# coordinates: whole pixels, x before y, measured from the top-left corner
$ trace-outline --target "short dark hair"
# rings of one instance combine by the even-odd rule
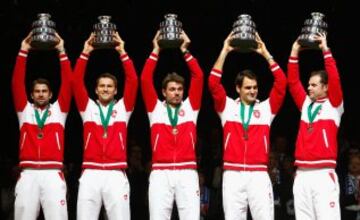
[[[109,78],[113,80],[115,85],[115,88],[117,88],[117,84],[118,84],[117,78],[113,75],[109,73],[102,73],[96,80],[96,85],[97,87],[101,78]]]
[[[33,92],[36,85],[41,84],[45,84],[48,88],[51,93],[51,88],[50,83],[47,79],[43,78],[39,78],[34,80],[33,79],[31,90],[31,92]]]
[[[237,74],[236,78],[235,79],[235,85],[240,87],[241,88],[245,77],[253,80],[257,81],[257,77],[255,73],[251,70],[248,69],[244,70]]]
[[[184,87],[184,82],[185,82],[184,78],[175,72],[171,72],[173,73],[168,73],[164,79],[163,78],[162,84],[162,88],[165,89],[166,89],[167,86],[169,82],[175,82],[183,85]]]
[[[312,71],[310,77],[318,75],[320,78],[320,82],[323,84],[327,85],[328,83],[328,75],[326,71],[324,70],[319,70],[315,71]]]

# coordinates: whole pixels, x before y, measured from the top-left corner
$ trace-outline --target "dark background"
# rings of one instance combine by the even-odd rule
[[[0,151],[2,161],[12,161],[17,164],[18,156],[18,123],[13,105],[10,85],[12,72],[21,41],[31,29],[32,22],[37,19],[37,13],[47,12],[52,15],[51,20],[56,22],[58,32],[64,39],[67,52],[73,67],[82,49],[84,42],[92,30],[92,25],[98,22],[97,15],[110,15],[125,43],[125,48],[133,60],[139,77],[145,61],[152,49],[152,39],[164,15],[171,12],[178,14],[178,18],[183,24],[184,29],[192,41],[189,49],[198,60],[205,74],[203,103],[198,122],[198,133],[203,142],[208,142],[211,128],[221,126],[218,118],[213,109],[212,101],[207,88],[207,77],[222,47],[223,41],[231,30],[232,24],[240,14],[246,13],[251,15],[259,33],[270,52],[285,71],[292,43],[298,36],[305,19],[310,18],[310,12],[318,11],[325,14],[325,20],[328,24],[328,43],[337,62],[343,88],[345,103],[345,112],[343,116],[339,135],[342,140],[352,143],[359,140],[359,126],[360,120],[357,93],[358,64],[357,57],[358,36],[354,34],[358,25],[353,1],[340,0],[298,1],[242,0],[174,1],[170,0],[154,1],[128,0],[75,0],[71,1],[59,0],[14,0],[0,2],[0,95],[1,138]],[[263,100],[267,97],[272,85],[273,79],[266,62],[262,57],[254,53],[231,53],[225,64],[223,81],[229,96],[236,97],[233,83],[236,73],[247,68],[254,70],[259,77],[259,99]],[[36,51],[30,53],[28,64],[26,85],[29,90],[32,80],[40,76],[50,79],[56,96],[60,84],[58,59],[54,51]],[[113,73],[119,77],[119,98],[122,94],[123,71],[117,55],[113,50],[93,51],[89,64],[85,80],[91,98],[95,98],[93,90],[96,76],[105,71]],[[80,164],[82,159],[82,122],[73,102],[66,125],[66,143],[65,162]],[[140,92],[139,92],[135,110],[129,123],[129,138],[134,139],[143,149],[145,160],[149,160],[151,156],[149,144],[149,125]],[[285,135],[290,141],[291,148],[295,140],[300,115],[288,93],[283,106],[272,126],[272,135]],[[176,71],[185,76],[188,85],[188,70],[178,50],[162,51],[154,81],[158,89],[163,76],[168,72]],[[301,57],[301,66],[302,80],[306,85],[310,70],[323,69],[323,61],[321,51],[303,51]],[[1,181],[8,177],[2,172]]]

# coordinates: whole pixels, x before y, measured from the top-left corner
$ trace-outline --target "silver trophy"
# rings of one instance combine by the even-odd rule
[[[182,23],[176,19],[178,15],[174,14],[167,14],[164,16],[165,20],[160,23],[160,25],[159,46],[162,48],[177,48],[182,44],[183,40],[181,37],[182,29]]]
[[[94,40],[92,44],[95,48],[102,49],[110,48],[114,48],[117,44],[113,39],[113,35],[116,31],[116,25],[110,22],[111,16],[104,15],[98,17],[99,21],[99,23],[93,25],[95,35]]]
[[[304,23],[304,27],[302,28],[300,36],[298,41],[301,46],[312,49],[319,49],[318,45],[319,41],[314,40],[314,37],[318,35],[318,33],[327,34],[327,26],[326,22],[323,21],[324,16],[325,15],[319,12],[314,12],[312,13],[311,14],[312,18],[310,19],[306,19]]]
[[[256,27],[255,23],[251,20],[251,16],[247,14],[242,14],[238,16],[238,20],[237,20],[233,23],[233,27],[232,31],[233,33],[233,37],[231,41],[230,40],[230,45],[234,47],[240,49],[237,51],[243,52],[247,52],[251,51],[252,48],[257,48],[256,35]]]
[[[36,16],[38,16],[38,20],[37,20],[32,23],[32,32],[31,41],[30,43],[33,48],[42,50],[53,49],[55,45],[59,43],[59,39],[56,37],[55,22],[51,21],[50,18],[51,18],[50,14],[46,13],[41,13]]]

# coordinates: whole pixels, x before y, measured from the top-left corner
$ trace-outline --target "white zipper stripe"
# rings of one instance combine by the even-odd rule
[[[121,131],[120,133],[119,131],[119,136],[121,143],[121,144],[123,151],[125,147],[124,146],[122,135]]]
[[[91,133],[88,133],[88,134],[85,145],[85,151],[87,149],[90,137],[91,137]]]
[[[60,142],[58,132],[56,132],[55,135],[56,135],[56,139],[59,151],[60,150],[61,150]]]
[[[225,151],[226,150],[228,143],[231,133],[228,133],[226,137],[226,140],[224,146]]]
[[[325,145],[328,149],[328,146],[329,148],[328,141],[325,129],[322,129],[323,138],[324,138]]]
[[[22,149],[24,145],[25,139],[27,135],[27,132],[24,132],[23,137],[21,144],[20,150],[21,149]]]
[[[154,146],[154,151],[156,151],[158,141],[159,135],[158,133],[155,139]]]

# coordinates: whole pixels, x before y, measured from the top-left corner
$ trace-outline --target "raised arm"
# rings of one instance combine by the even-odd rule
[[[234,49],[231,45],[230,47],[230,42],[233,33],[230,33],[227,37],[224,42],[223,47],[212,69],[208,80],[208,84],[209,90],[214,100],[214,103],[216,112],[221,112],[224,110],[226,102],[226,92],[224,88],[221,83],[221,79],[223,68],[224,63],[227,56],[229,52],[233,51]]]
[[[73,80],[72,81],[72,87],[76,104],[78,109],[80,112],[84,111],[89,100],[88,94],[84,83],[84,77],[88,60],[90,54],[94,49],[94,48],[91,44],[94,38],[94,34],[92,33],[89,38],[85,41],[83,50],[80,56],[77,61],[74,72]]]
[[[190,40],[186,33],[183,31],[181,35],[183,39],[183,43],[181,44],[180,49],[184,55],[184,58],[186,62],[191,74],[191,78],[189,90],[189,98],[191,105],[194,110],[199,110],[201,105],[201,101],[203,89],[203,73],[196,59],[190,53],[188,49],[188,47],[191,41]]]
[[[25,84],[26,62],[29,51],[31,48],[30,42],[32,33],[30,32],[26,38],[22,41],[20,50],[16,59],[16,62],[12,78],[12,89],[13,101],[15,106],[15,110],[18,112],[22,111],[25,107],[27,102],[27,97],[25,85]]]
[[[138,85],[138,81],[136,71],[132,61],[129,57],[125,50],[125,46],[124,48],[125,43],[121,38],[118,33],[117,31],[114,36],[114,40],[119,44],[115,47],[115,49],[119,54],[123,65],[125,76],[125,85],[123,97],[126,110],[127,111],[132,111],[134,108],[135,103],[136,99]]]
[[[273,74],[274,78],[274,82],[269,96],[269,100],[272,114],[276,114],[278,112],[283,102],[286,92],[286,77],[283,71],[280,67],[275,61],[273,57],[268,50],[265,44],[257,33],[256,34],[256,39],[258,46],[254,51],[258,53],[264,57],[267,61],[270,68]]]
[[[293,43],[291,53],[288,62],[288,80],[287,80],[289,88],[290,93],[298,109],[301,111],[302,105],[305,100],[306,96],[306,92],[302,84],[301,83],[299,73],[298,55],[301,47],[297,40]]]
[[[152,42],[153,42],[153,50],[146,62],[142,71],[141,78],[141,88],[142,94],[147,112],[151,112],[154,110],[158,97],[155,88],[153,84],[153,74],[155,70],[158,59],[159,51],[160,53],[160,48],[158,42],[158,40],[160,32],[158,31],[155,36]]]
[[[56,36],[59,40],[59,42],[55,47],[59,53],[60,64],[61,68],[61,85],[58,98],[58,101],[62,112],[69,112],[70,108],[72,92],[71,91],[71,79],[72,71],[70,62],[66,54],[64,46],[64,41],[56,32]]]
[[[325,66],[326,71],[328,75],[328,95],[330,102],[334,107],[338,107],[343,101],[343,95],[342,91],[340,78],[335,59],[334,59],[330,50],[327,44],[326,34],[319,33],[319,34],[320,35],[315,37],[316,40],[320,41],[319,46],[323,53]]]

